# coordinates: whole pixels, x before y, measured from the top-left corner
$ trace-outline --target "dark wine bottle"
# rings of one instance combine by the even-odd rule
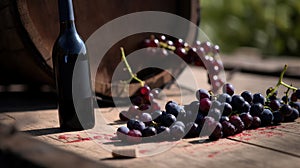
[[[88,129],[93,128],[95,124],[95,120],[93,104],[93,99],[91,85],[90,69],[86,48],[84,43],[78,34],[75,26],[72,0],[58,0],[60,24],[60,33],[54,45],[52,54],[54,74],[56,82],[56,87],[58,98],[58,108],[60,127],[61,129],[71,131]]]

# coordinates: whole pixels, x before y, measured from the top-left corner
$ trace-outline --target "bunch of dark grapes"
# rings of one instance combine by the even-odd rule
[[[145,39],[142,47],[151,48],[150,52],[156,49],[154,48],[162,48],[160,55],[168,56],[168,52],[172,52],[177,55],[187,63],[192,65],[204,67],[212,78],[209,78],[208,81],[212,86],[212,87],[217,89],[221,87],[224,83],[224,79],[220,76],[220,72],[224,69],[221,61],[215,56],[220,52],[220,47],[211,43],[207,41],[202,42],[198,41],[194,42],[193,44],[189,44],[183,40],[170,37],[168,38],[164,35],[160,35],[158,38],[153,35],[149,39]],[[159,54],[156,50],[154,54]]]
[[[277,93],[271,96],[269,95],[271,88],[267,89],[267,98],[260,93],[252,93],[246,90],[240,94],[235,93],[233,85],[226,83],[223,87],[223,93],[218,95],[211,95],[209,91],[205,89],[199,89],[196,93],[196,100],[187,105],[182,106],[173,101],[168,101],[165,106],[165,110],[161,110],[158,104],[155,100],[148,86],[141,87],[139,91],[138,101],[133,98],[133,104],[128,111],[124,111],[120,113],[120,119],[127,122],[127,127],[123,126],[117,130],[117,137],[125,142],[136,143],[144,141],[178,140],[182,138],[192,138],[202,136],[208,136],[210,140],[216,140],[240,133],[247,129],[254,129],[263,126],[269,126],[274,124],[278,124],[282,122],[291,122],[295,120],[299,117],[300,102],[297,101],[300,99],[300,88],[293,92],[287,103],[284,99],[277,98]],[[148,99],[149,96],[153,98]]]

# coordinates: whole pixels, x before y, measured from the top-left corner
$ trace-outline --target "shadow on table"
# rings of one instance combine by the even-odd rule
[[[42,110],[51,109],[55,109],[57,108],[56,95],[54,92],[0,92],[0,112],[12,112],[25,111]]]

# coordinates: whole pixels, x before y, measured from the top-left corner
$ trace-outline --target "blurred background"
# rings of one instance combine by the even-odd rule
[[[268,57],[273,56],[289,56],[300,57],[300,0],[201,0],[201,20],[200,27],[208,36],[212,42],[221,46],[222,52],[229,53],[240,47],[254,47],[260,49],[263,55]]]

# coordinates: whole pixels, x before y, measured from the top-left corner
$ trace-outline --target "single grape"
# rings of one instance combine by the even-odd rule
[[[250,127],[253,121],[253,117],[249,114],[251,113],[243,113],[239,115],[239,116],[243,122],[245,127],[245,129],[251,128]]]
[[[251,128],[255,129],[261,126],[261,120],[258,116],[254,116],[253,118],[253,122],[252,123]]]
[[[150,125],[152,122],[152,116],[148,113],[142,113],[140,116],[140,120],[146,124],[144,125]]]
[[[169,103],[167,104],[166,104],[165,108],[167,113],[169,114],[173,114],[176,118],[182,109],[177,103]]]
[[[130,116],[129,118],[129,114],[128,111],[122,111],[119,113],[119,117],[121,121],[128,121],[130,117],[131,118]]]
[[[129,135],[125,137],[127,137],[127,142],[132,143],[140,143],[142,140],[142,133],[138,130],[130,130],[127,135]]]
[[[231,104],[234,111],[236,110],[237,111],[240,113],[241,113],[244,105],[245,101],[243,97],[239,95],[233,95],[232,98]]]
[[[117,133],[115,134],[117,134],[117,138],[121,140],[126,140],[126,136],[130,130],[125,126],[122,126],[117,129]]]
[[[196,97],[199,101],[204,98],[210,98],[210,95],[208,91],[204,89],[199,89],[196,93]]]
[[[227,82],[224,86],[223,84],[223,93],[226,93],[230,95],[231,97],[234,93],[234,88],[232,84],[228,83]]]
[[[255,93],[253,96],[253,103],[261,103],[263,106],[265,104],[265,100],[264,96],[260,93]]]
[[[266,126],[271,125],[272,122],[274,117],[273,118],[273,113],[268,109],[264,109],[262,113],[260,114],[261,124],[261,125]]]
[[[231,116],[228,118],[230,119],[230,123],[234,125],[236,129],[235,132],[236,133],[240,133],[244,130],[244,126],[245,127],[243,122],[239,116],[235,115]]]
[[[275,111],[279,110],[280,106],[280,101],[276,99],[270,101],[269,106],[273,111]]]
[[[245,91],[241,93],[241,95],[244,99],[246,101],[250,104],[252,103],[253,97],[252,93],[248,91]]]
[[[280,109],[279,111],[281,112],[284,117],[287,116],[291,115],[292,111],[292,107],[290,105],[284,104],[283,104]]]
[[[222,125],[223,136],[226,137],[234,135],[236,128],[235,130],[235,126],[228,121],[224,121],[223,120]]]
[[[209,135],[209,139],[215,141],[221,138],[222,138],[223,134],[222,129],[222,124],[218,122],[216,122],[216,125],[214,130],[210,136]]]
[[[264,106],[260,103],[256,103],[252,105],[251,104],[250,113],[252,116],[258,116],[263,112],[264,108]]]
[[[292,113],[288,116],[284,117],[284,121],[288,122],[292,122],[296,120],[299,116],[299,111],[297,109],[293,108],[292,109]]]
[[[195,122],[191,122],[186,125],[186,129],[188,132],[185,136],[185,138],[193,138],[199,136],[200,132],[198,132],[198,124],[194,123]]]
[[[162,111],[158,110],[154,111],[151,113],[151,116],[153,120],[154,121],[158,123],[161,123],[161,120],[160,122],[162,115]]]
[[[176,121],[176,117],[174,115],[170,114],[166,114],[166,115],[162,117],[162,122],[160,123],[164,126],[169,127]]]
[[[293,102],[297,102],[298,98],[297,97],[297,93],[295,92],[294,91],[291,95],[290,100]]]
[[[139,89],[139,93],[142,95],[149,95],[151,91],[150,87],[147,85],[145,85]]]
[[[276,111],[273,113],[273,118],[274,116],[273,120],[273,124],[277,124],[281,123],[284,119],[282,114],[280,113],[282,112]]]
[[[205,115],[207,115],[209,110],[211,106],[211,102],[209,98],[204,98],[200,100],[200,108],[199,106],[201,113],[203,113]]]
[[[148,137],[155,136],[157,133],[156,129],[154,127],[150,126],[146,128],[142,131],[142,136],[144,137]]]
[[[250,112],[251,105],[246,101],[245,101],[243,106],[241,112]]]
[[[179,125],[173,125],[170,129],[170,134],[173,139],[178,140],[184,137],[185,133],[185,131],[183,127]]]
[[[222,115],[225,116],[229,116],[232,112],[232,107],[229,103],[225,102],[223,102],[220,107],[220,110],[223,111]]]

